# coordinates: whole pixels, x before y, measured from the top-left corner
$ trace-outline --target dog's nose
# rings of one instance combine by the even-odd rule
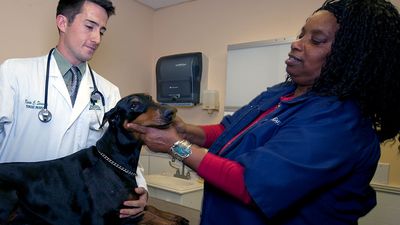
[[[163,112],[163,116],[166,120],[170,121],[174,119],[175,115],[177,110],[174,108],[165,108],[165,110]]]

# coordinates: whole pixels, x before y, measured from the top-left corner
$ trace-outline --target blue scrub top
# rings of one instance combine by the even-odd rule
[[[206,183],[205,185],[201,220],[201,224],[207,225],[218,224],[242,224],[319,225],[357,224],[358,218],[369,212],[376,204],[375,191],[368,185],[374,174],[380,155],[380,144],[369,119],[362,116],[355,102],[350,100],[339,101],[337,97],[327,96],[319,96],[311,92],[288,101],[280,102],[280,97],[293,92],[296,86],[289,83],[283,83],[268,89],[231,116],[226,116],[221,122],[226,129],[208,151],[236,161],[245,167],[245,185],[254,202],[252,206],[245,205],[234,198]],[[217,152],[239,132],[249,124],[261,113],[281,102],[279,107],[238,138],[221,153]]]

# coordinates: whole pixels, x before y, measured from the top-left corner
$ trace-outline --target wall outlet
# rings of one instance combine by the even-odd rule
[[[374,176],[372,180],[372,183],[384,184],[388,184],[389,182],[389,176],[390,164],[388,163],[378,163],[378,165]]]

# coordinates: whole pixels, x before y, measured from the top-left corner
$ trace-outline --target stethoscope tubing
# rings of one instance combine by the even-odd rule
[[[52,48],[49,53],[47,60],[46,74],[45,87],[45,94],[44,105],[44,109],[46,109],[47,111],[48,99],[48,91],[49,79],[49,75],[51,56],[54,50],[54,48]]]
[[[39,111],[38,116],[39,120],[42,122],[46,123],[52,120],[52,116],[51,112],[48,109],[48,91],[49,81],[51,55],[55,49],[56,48],[52,48],[49,52],[49,54],[47,60],[46,76],[45,83],[45,89],[44,104],[43,108]],[[93,103],[94,105],[97,100],[94,96],[98,95],[101,101],[104,111],[105,104],[105,100],[103,95],[97,88],[97,87],[92,69],[91,68],[89,64],[88,66],[92,81],[94,90],[91,94],[90,98],[92,105]]]

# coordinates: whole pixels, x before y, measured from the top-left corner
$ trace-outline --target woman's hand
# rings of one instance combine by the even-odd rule
[[[182,139],[179,135],[177,131],[173,126],[166,129],[160,129],[142,126],[132,123],[126,123],[125,128],[129,131],[137,134],[138,136],[151,151],[158,152],[169,153],[172,146],[175,142]]]
[[[176,116],[173,121],[173,126],[176,130],[179,135],[182,139],[187,139],[187,125],[180,117]]]

